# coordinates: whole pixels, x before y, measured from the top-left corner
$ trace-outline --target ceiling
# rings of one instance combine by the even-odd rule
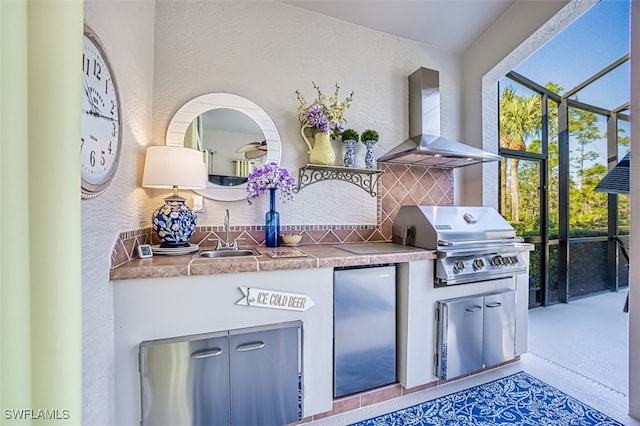
[[[404,38],[417,41],[437,48],[456,53],[464,53],[496,19],[517,0],[362,0],[283,0],[284,3],[320,13],[344,21]]]

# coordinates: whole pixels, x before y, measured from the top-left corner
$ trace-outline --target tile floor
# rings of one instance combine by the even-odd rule
[[[505,376],[522,370],[593,407],[628,426],[640,426],[640,422],[627,416],[628,400],[628,348],[628,315],[622,312],[627,292],[623,290],[617,293],[605,293],[577,300],[567,304],[559,304],[544,308],[537,308],[529,311],[529,352],[521,356],[520,361],[419,392],[327,418],[304,424],[318,426],[342,426],[416,404]]]

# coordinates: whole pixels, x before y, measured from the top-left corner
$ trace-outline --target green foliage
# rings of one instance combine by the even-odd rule
[[[630,143],[630,137],[628,136],[623,136],[626,132],[626,130],[622,128],[618,128],[618,145],[628,147]]]
[[[601,154],[604,142],[602,132],[606,127],[604,116],[576,108],[569,108],[569,137],[570,159],[568,182],[569,190],[569,230],[571,238],[606,236],[608,221],[608,194],[595,191],[595,187],[607,173],[607,159]],[[516,230],[517,235],[524,237],[540,237],[540,163],[516,158],[508,158],[501,164],[500,183],[500,211]],[[520,96],[513,88],[507,87],[501,92],[500,107],[500,147],[543,154],[542,140],[540,136],[542,111],[541,97],[537,94]],[[559,205],[559,172],[558,103],[550,100],[547,105],[548,135],[547,158],[548,211],[549,239],[558,239]],[[619,234],[628,233],[630,211],[629,196],[618,195]],[[531,253],[530,275],[533,287],[540,281],[540,244],[536,243],[536,251]],[[584,243],[580,245],[582,260],[586,262],[596,258],[601,244]],[[548,269],[552,282],[557,273],[557,250],[551,247]],[[618,147],[629,146],[629,139],[624,129],[618,129]],[[547,83],[546,88],[560,94],[562,90],[556,83]],[[555,285],[551,282],[550,289]]]
[[[371,140],[375,141],[379,141],[379,136],[377,131],[372,129],[368,129],[364,131],[363,131],[361,135],[360,140],[363,142]]]
[[[599,121],[603,118],[595,113],[575,108],[569,108],[569,130],[571,153],[571,166],[569,180],[570,230],[607,228],[607,194],[594,191],[596,184],[606,175],[606,159],[602,159],[594,146],[603,136],[600,130]],[[522,235],[534,235],[539,232],[536,228],[539,217],[539,168],[537,162],[509,159],[502,164],[501,177],[501,212],[510,220],[518,224],[518,229]],[[501,92],[500,109],[500,137],[501,147],[542,153],[541,140],[533,137],[538,131],[541,118],[541,99],[539,95],[519,96],[513,87],[507,87]],[[549,127],[548,148],[549,223],[551,231],[557,230],[559,206],[557,197],[559,184],[558,134],[557,130],[558,114],[558,104],[552,101],[548,105],[548,123]],[[546,85],[548,89],[557,92],[563,90],[556,84],[551,82]],[[619,143],[624,146],[628,141],[620,131]],[[623,208],[621,214],[626,220],[627,208]]]
[[[536,225],[537,220],[531,220],[524,222],[525,221],[517,222],[509,222],[514,228],[517,235],[522,237],[529,236],[534,236],[539,234],[539,230],[537,224]]]
[[[352,129],[345,129],[341,134],[341,138],[343,142],[347,140],[351,140],[358,141],[360,136],[358,132],[356,130]]]
[[[502,92],[500,102],[500,115],[499,119],[500,147],[521,150],[526,150],[526,140],[535,135],[539,134],[541,126],[541,117],[540,96],[537,95],[524,97],[517,95],[516,90],[512,87],[505,87]]]

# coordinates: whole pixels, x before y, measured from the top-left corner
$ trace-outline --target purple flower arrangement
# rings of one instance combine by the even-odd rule
[[[353,98],[354,92],[340,102],[339,97],[339,87],[336,83],[334,94],[328,98],[322,92],[319,86],[313,81],[313,86],[317,92],[316,99],[309,105],[304,97],[298,89],[296,92],[299,102],[299,119],[302,125],[311,125],[312,133],[319,132],[327,133],[331,132],[334,137],[344,130],[344,125],[346,121],[344,117],[346,110],[349,108]]]
[[[323,110],[323,106],[317,104],[313,104],[308,107],[306,111],[306,115],[307,123],[321,132],[328,132],[334,129],[330,128],[329,120],[327,116]],[[333,125],[335,129],[335,124]]]
[[[290,174],[286,168],[280,168],[276,162],[267,162],[261,168],[254,167],[252,171],[248,176],[247,189],[247,201],[252,205],[252,200],[264,194],[268,193],[270,189],[280,189],[280,198],[284,203],[294,199],[294,189],[296,184],[295,180]]]

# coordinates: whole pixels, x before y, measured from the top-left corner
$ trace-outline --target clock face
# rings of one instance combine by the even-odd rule
[[[81,168],[82,188],[83,194],[98,195],[107,187],[113,177],[118,164],[121,142],[120,104],[116,85],[111,68],[98,39],[89,29],[85,26],[84,49],[82,61],[83,83],[82,118],[81,149]]]

